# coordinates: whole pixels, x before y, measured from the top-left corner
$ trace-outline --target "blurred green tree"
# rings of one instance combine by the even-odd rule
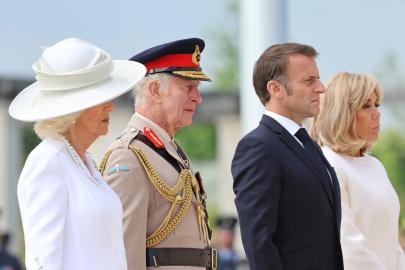
[[[211,123],[194,123],[193,125],[184,128],[179,131],[175,134],[176,139],[185,150],[188,154],[192,160],[208,160],[216,158],[216,138],[215,125]]]
[[[216,66],[213,78],[214,88],[216,91],[227,92],[236,92],[239,88],[239,80],[238,76],[239,72],[239,45],[238,23],[239,5],[237,0],[228,0],[226,3],[227,18],[216,25],[216,28],[211,31],[212,40],[216,42],[214,45],[216,48],[216,57],[212,60]]]
[[[405,79],[403,70],[401,70],[401,66],[396,52],[392,50],[386,52],[383,56],[380,64],[374,73],[378,79],[384,90],[384,98],[382,102],[382,116],[384,123],[387,128],[382,132],[378,140],[372,150],[373,154],[384,164],[390,179],[398,195],[401,204],[400,225],[403,237],[405,237],[405,125],[403,120],[405,115],[404,105],[405,101],[403,91],[405,87]]]
[[[32,125],[30,125],[22,128],[21,137],[22,143],[21,164],[23,165],[29,154],[41,141],[41,140],[35,133]]]

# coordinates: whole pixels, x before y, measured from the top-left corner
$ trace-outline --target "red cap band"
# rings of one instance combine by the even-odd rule
[[[153,69],[159,68],[176,67],[188,67],[199,68],[200,66],[193,63],[192,58],[192,54],[169,54],[171,55],[166,55],[152,61],[145,63],[144,64],[148,70]]]

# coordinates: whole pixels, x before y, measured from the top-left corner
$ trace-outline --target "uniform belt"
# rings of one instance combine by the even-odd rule
[[[192,248],[146,248],[146,263],[147,267],[170,266],[191,266],[204,267],[210,270],[215,270],[217,267],[217,253],[216,249],[208,247],[204,249]]]

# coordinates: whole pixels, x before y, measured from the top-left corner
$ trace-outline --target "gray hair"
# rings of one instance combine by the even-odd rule
[[[70,128],[74,125],[76,120],[80,115],[82,111],[58,117],[37,121],[34,126],[34,130],[38,137],[42,139],[46,137],[59,138],[65,138]]]
[[[135,107],[140,104],[140,106],[145,105],[148,98],[147,91],[148,86],[149,82],[153,80],[157,80],[159,83],[162,90],[167,92],[169,80],[172,76],[167,74],[161,73],[157,73],[159,74],[154,74],[147,76],[146,76],[135,85],[132,94],[135,100]]]

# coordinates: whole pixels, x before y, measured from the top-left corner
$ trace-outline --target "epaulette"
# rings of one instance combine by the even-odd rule
[[[128,129],[124,131],[121,135],[116,138],[111,147],[112,150],[119,149],[128,149],[129,144],[133,141],[140,131],[138,129],[131,127],[128,128]]]

